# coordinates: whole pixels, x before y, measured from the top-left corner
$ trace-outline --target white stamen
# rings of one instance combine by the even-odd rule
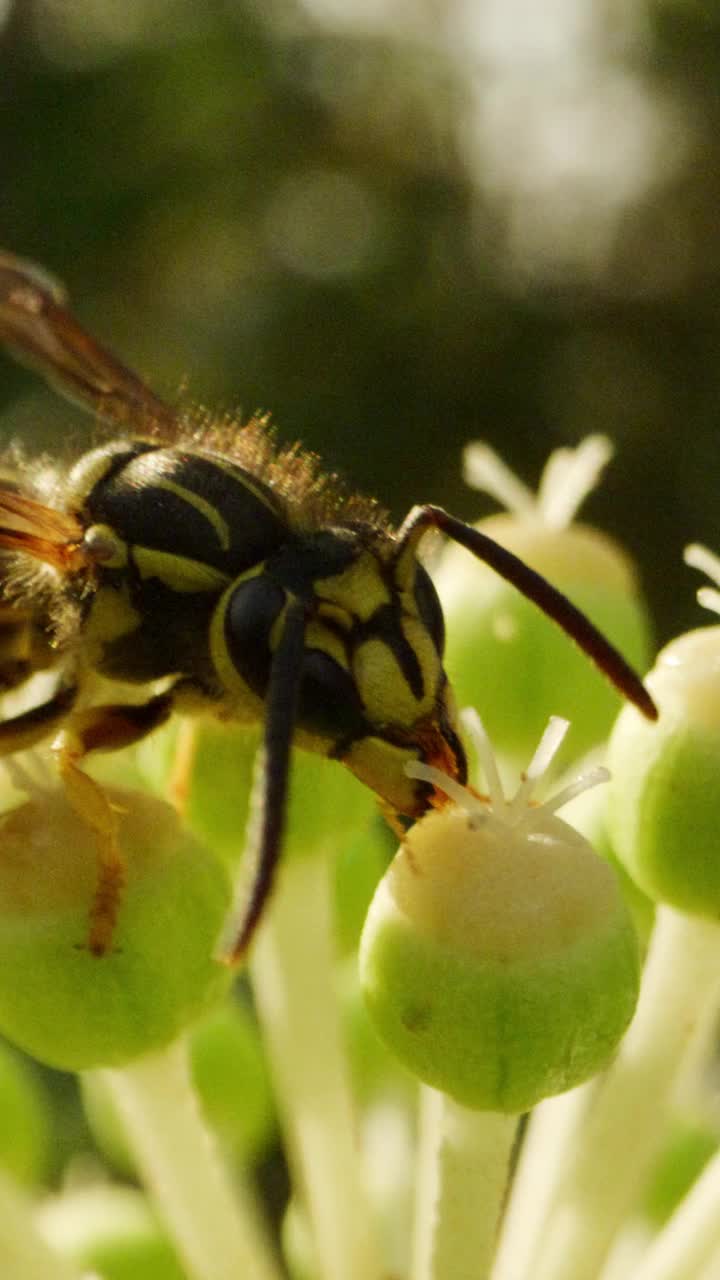
[[[473,442],[464,449],[463,470],[465,480],[471,487],[489,493],[509,511],[524,519],[537,520],[547,528],[564,529],[572,522],[586,497],[596,487],[603,469],[613,455],[613,445],[607,437],[598,434],[587,437],[576,448],[561,448],[551,453],[543,470],[536,494],[518,478],[494,450],[485,442]]]
[[[473,742],[481,769],[487,785],[491,807],[495,812],[501,812],[506,806],[504,791],[491,742],[479,715],[475,708],[466,708],[461,713],[461,721]]]
[[[474,709],[468,708],[461,713],[461,721],[474,740],[479,759],[490,793],[489,804],[475,796],[472,791],[436,767],[414,760],[405,765],[405,775],[429,784],[441,791],[470,817],[474,826],[494,819],[514,828],[525,827],[527,838],[553,841],[554,837],[537,830],[539,815],[553,814],[581,793],[609,780],[611,775],[603,765],[590,768],[541,804],[531,806],[529,802],[534,785],[548,769],[570,726],[570,721],[558,716],[551,717],[527,770],[523,773],[518,789],[510,801],[506,800],[491,744],[480,718]]]
[[[720,586],[720,557],[701,544],[695,543],[687,545],[683,554],[684,563],[706,574],[716,586]]]
[[[697,603],[702,605],[703,609],[709,609],[713,613],[720,613],[720,591],[714,586],[701,586],[697,594]]]
[[[720,587],[720,557],[701,544],[694,543],[687,546],[684,551],[683,556],[684,560],[687,565],[704,573],[716,585],[712,587],[704,586],[698,589],[696,598],[702,606],[720,615],[720,590],[715,589]]]
[[[517,821],[525,814],[533,788],[537,780],[545,773],[558,749],[569,727],[569,721],[552,715],[527,770],[523,773],[521,783],[509,806],[508,820]]]
[[[468,789],[450,777],[441,770],[424,762],[411,760],[406,763],[405,772],[407,776],[422,781],[427,782],[443,792],[470,816],[485,816],[489,810]]]
[[[548,528],[565,529],[572,522],[585,499],[597,485],[602,471],[613,455],[613,446],[608,438],[600,434],[587,437],[575,448],[562,448],[551,453],[544,468],[538,488],[537,506],[543,522]]]
[[[595,786],[610,780],[611,775],[609,770],[603,766],[597,766],[588,770],[566,786],[556,795],[539,806],[547,813],[554,813],[581,793]]]
[[[532,516],[536,513],[536,499],[531,489],[522,482],[490,445],[479,441],[470,444],[463,450],[463,473],[465,481],[470,487],[489,494],[504,506],[507,510],[519,515]]]
[[[557,716],[551,716],[526,773],[528,778],[534,780],[546,772],[551,762],[565,737],[570,726],[570,722],[565,718]]]
[[[700,587],[696,593],[696,597],[700,605],[716,613],[720,614],[720,591],[712,587]]]

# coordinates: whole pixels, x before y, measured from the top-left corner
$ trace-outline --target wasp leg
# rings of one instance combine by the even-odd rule
[[[87,827],[91,829],[95,838],[98,856],[98,877],[89,915],[90,922],[87,945],[92,954],[99,956],[105,954],[110,947],[125,879],[125,863],[118,845],[118,816],[103,788],[80,768],[79,763],[84,754],[82,742],[69,731],[65,731],[57,747],[59,770],[69,803]]]
[[[0,756],[13,754],[33,747],[58,729],[71,711],[77,697],[78,689],[77,684],[63,686],[50,700],[16,716],[0,722]]]
[[[95,836],[98,855],[98,879],[89,915],[88,951],[101,957],[110,949],[125,880],[125,861],[118,842],[119,819],[117,810],[100,784],[83,771],[80,763],[90,751],[119,749],[137,742],[167,720],[173,709],[173,696],[171,692],[154,697],[140,705],[113,704],[86,709],[73,715],[54,746],[57,755],[60,774],[70,805]]]
[[[52,649],[45,634],[29,613],[13,606],[0,603],[0,694],[17,688],[36,671],[49,669],[57,659],[57,655]]]

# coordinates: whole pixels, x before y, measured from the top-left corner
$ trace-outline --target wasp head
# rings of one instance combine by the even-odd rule
[[[387,538],[374,540],[366,531],[324,530],[288,546],[233,584],[223,604],[222,651],[229,656],[232,674],[265,701],[272,667],[285,661],[280,643],[285,615],[292,601],[305,601],[305,622],[295,723],[296,742],[344,763],[394,811],[415,818],[431,804],[432,787],[406,776],[405,765],[414,759],[435,765],[462,782],[466,772],[465,758],[456,727],[455,709],[443,665],[444,627],[441,606],[429,575],[414,557],[390,559]]]

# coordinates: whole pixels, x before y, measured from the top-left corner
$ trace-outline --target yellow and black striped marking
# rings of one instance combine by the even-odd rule
[[[387,809],[414,819],[440,798],[430,785],[407,778],[407,762],[420,759],[464,782],[467,765],[443,664],[444,624],[435,589],[416,556],[425,532],[439,530],[498,571],[563,627],[642,711],[653,718],[656,710],[637,677],[591,624],[547,582],[482,534],[433,506],[415,507],[395,532],[372,501],[344,493],[298,446],[278,450],[266,419],[257,416],[242,427],[225,419],[185,420],[84,331],[67,308],[63,292],[32,266],[0,253],[0,341],[113,428],[120,437],[83,455],[60,486],[43,479],[44,468],[23,467],[18,479],[0,477],[0,552],[9,553],[0,626],[0,688],[14,688],[35,670],[57,668],[59,685],[46,703],[0,725],[0,753],[17,751],[64,727],[58,758],[68,796],[97,836],[99,872],[91,913],[90,947],[99,954],[110,946],[123,882],[112,811],[81,766],[85,752],[119,747],[150,732],[178,706],[190,713],[209,709],[226,719],[264,719],[263,792],[256,844],[257,875],[230,959],[240,957],[264,908],[281,847],[291,750],[296,734],[308,748],[341,760],[376,792]],[[150,687],[141,706],[89,705],[93,673]]]

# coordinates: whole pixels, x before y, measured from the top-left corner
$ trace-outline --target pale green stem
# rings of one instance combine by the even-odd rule
[[[166,1229],[193,1280],[281,1280],[267,1245],[250,1191],[234,1173],[231,1180],[214,1139],[203,1118],[190,1074],[187,1046],[184,1038],[125,1067],[98,1072],[119,1110],[128,1141],[145,1184]]]
[[[713,1254],[706,1267],[703,1268],[693,1280],[717,1280],[720,1275],[720,1249]]]
[[[687,1054],[693,1053],[696,1026],[705,1022],[708,1004],[717,1001],[720,969],[720,925],[687,917],[665,907],[659,907],[636,1016],[613,1065],[595,1097],[587,1122],[579,1127],[533,1273],[533,1280],[597,1280],[613,1237],[635,1203],[665,1132],[668,1103]]]
[[[696,1280],[703,1266],[715,1258],[720,1258],[720,1154],[712,1159],[633,1272],[634,1280]],[[720,1269],[714,1273],[720,1275]]]
[[[381,1273],[356,1144],[357,1125],[352,1106],[348,1068],[341,1032],[339,1009],[333,980],[336,968],[333,940],[328,860],[318,856],[287,858],[251,955],[250,969],[258,1013],[268,1051],[295,1184],[310,1220],[317,1256],[318,1275],[324,1280],[379,1280]]]
[[[485,1280],[490,1274],[504,1197],[507,1186],[511,1152],[518,1124],[517,1117],[491,1112],[471,1111],[437,1091],[427,1088],[422,1091],[420,1144],[412,1280]]]
[[[627,1280],[631,1277],[635,1280],[637,1266],[649,1247],[654,1235],[653,1230],[645,1218],[638,1214],[630,1219],[629,1223],[623,1228],[615,1240],[602,1270],[599,1280]]]
[[[0,1275],[8,1280],[80,1280],[80,1274],[76,1266],[53,1251],[39,1233],[34,1220],[32,1204],[4,1171],[0,1171]]]
[[[593,1082],[541,1103],[532,1114],[524,1139],[503,1223],[500,1241],[492,1274],[494,1280],[513,1280],[531,1276],[551,1203],[564,1168],[569,1146],[586,1111],[594,1087]]]

